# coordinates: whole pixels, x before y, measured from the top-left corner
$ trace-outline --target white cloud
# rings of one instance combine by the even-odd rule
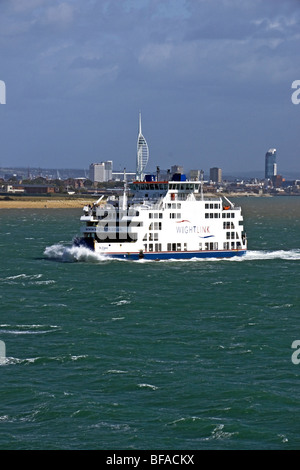
[[[72,22],[74,17],[75,8],[68,3],[64,2],[54,6],[48,7],[45,13],[45,18],[48,23],[54,23],[63,25],[64,24],[68,24]]]

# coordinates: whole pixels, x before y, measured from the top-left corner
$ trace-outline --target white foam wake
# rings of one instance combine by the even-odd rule
[[[247,260],[267,260],[271,259],[294,260],[300,260],[300,249],[295,249],[293,250],[288,250],[266,251],[260,251],[250,250],[246,253],[245,257],[240,258],[242,259]]]
[[[80,261],[97,262],[107,260],[108,258],[107,256],[98,254],[85,247],[81,246],[65,246],[61,244],[56,244],[45,248],[44,255],[51,259],[63,262],[71,262]]]
[[[165,263],[172,262],[199,262],[228,261],[233,262],[235,261],[240,262],[260,260],[267,260],[278,259],[296,261],[300,261],[300,249],[296,249],[292,250],[277,250],[273,251],[255,250],[250,250],[243,256],[236,256],[228,258],[207,258],[177,259],[172,259],[172,258],[160,261]],[[85,247],[81,246],[67,246],[60,244],[56,244],[45,248],[44,255],[50,259],[65,262],[74,262],[78,261],[85,262],[101,262],[113,259],[106,255],[96,253]],[[156,262],[153,260],[140,260],[137,262]],[[126,259],[122,259],[123,262]]]

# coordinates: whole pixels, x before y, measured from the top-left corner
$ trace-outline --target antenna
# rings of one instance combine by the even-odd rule
[[[200,181],[201,195],[201,199],[203,202],[203,180],[204,172],[202,169],[200,172]]]

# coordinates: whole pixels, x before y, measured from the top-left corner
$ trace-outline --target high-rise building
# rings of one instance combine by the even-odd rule
[[[173,165],[171,168],[171,173],[172,175],[177,174],[183,174],[184,169],[183,166],[179,165]]]
[[[136,179],[139,181],[143,181],[144,177],[144,173],[149,157],[149,149],[146,140],[143,135],[142,133],[141,118],[141,113],[139,113],[139,130],[137,142],[137,150],[136,171]]]
[[[190,180],[193,181],[199,181],[200,179],[200,170],[190,170]]]
[[[276,149],[274,148],[270,148],[266,154],[265,157],[265,178],[268,179],[272,179],[273,177],[277,175],[277,171],[276,154]]]
[[[89,179],[94,182],[107,182],[111,180],[112,180],[112,172],[113,162],[111,161],[104,161],[106,162],[96,163],[92,163],[89,168]]]
[[[221,183],[222,181],[222,170],[220,168],[214,167],[215,168],[210,168],[210,180],[215,183]]]

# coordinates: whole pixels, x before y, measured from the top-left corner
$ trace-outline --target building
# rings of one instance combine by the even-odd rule
[[[113,162],[111,161],[104,161],[106,162],[96,163],[92,163],[89,168],[89,179],[94,182],[107,182],[111,180],[112,180],[112,174]]]
[[[19,193],[32,194],[47,194],[54,193],[56,188],[52,185],[33,185],[35,184],[29,185],[28,184],[22,185],[17,184],[15,185],[7,185],[7,189],[5,190],[9,193],[13,193],[15,194]]]
[[[179,165],[173,165],[171,168],[171,173],[172,175],[177,174],[183,174],[184,170],[183,166]]]
[[[190,170],[190,180],[193,181],[199,181],[200,179],[200,170]]]
[[[144,179],[145,170],[149,159],[149,148],[146,140],[142,133],[141,114],[140,112],[139,114],[139,129],[137,142],[137,146],[136,169],[136,180],[141,181],[145,180]]]
[[[221,183],[222,181],[222,170],[220,168],[214,167],[215,168],[210,168],[210,181],[214,182],[215,183]]]
[[[265,179],[272,179],[273,177],[277,175],[277,171],[276,154],[276,149],[274,148],[270,148],[266,154],[265,157]]]

